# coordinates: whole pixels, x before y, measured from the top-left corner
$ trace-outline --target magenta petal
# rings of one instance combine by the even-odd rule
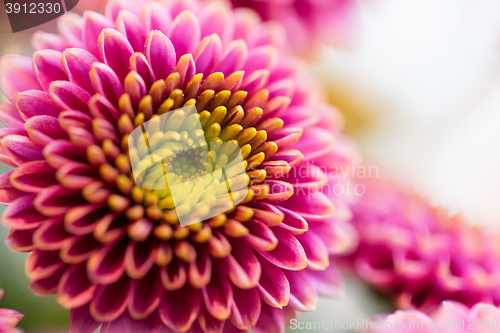
[[[102,119],[113,122],[117,121],[121,114],[105,97],[99,94],[95,94],[89,101],[89,106],[91,115],[95,118]]]
[[[224,46],[225,44],[226,46],[233,36],[234,30],[233,14],[228,6],[221,2],[213,2],[206,5],[199,14],[199,22],[201,29],[201,36],[203,37],[215,34],[219,36]]]
[[[124,89],[126,93],[130,96],[130,99],[133,105],[137,107],[141,99],[145,96],[146,92],[146,85],[144,81],[140,75],[136,71],[132,71],[125,77]]]
[[[264,200],[265,201],[271,203],[276,203],[284,201],[291,197],[294,193],[294,189],[290,183],[285,181],[268,179],[263,183],[269,186],[269,193]]]
[[[222,260],[224,268],[229,278],[234,285],[240,288],[245,289],[253,288],[257,285],[261,275],[261,267],[259,261],[250,249],[238,242],[231,242],[232,252]]]
[[[280,309],[273,308],[263,302],[262,307],[261,314],[257,323],[252,329],[255,333],[285,333],[285,320],[284,311]]]
[[[215,67],[218,63],[221,55],[222,49],[222,43],[219,36],[217,34],[213,34],[206,37],[200,42],[196,51],[193,56],[196,64],[197,71],[205,76],[205,77],[212,73]]]
[[[272,229],[275,235],[278,240],[278,244],[274,250],[270,251],[258,251],[261,255],[272,263],[281,268],[289,270],[299,270],[304,269],[307,265],[307,258],[303,248],[295,237],[288,231],[278,227],[273,227]]]
[[[145,56],[139,52],[135,52],[130,59],[130,64],[131,70],[136,71],[141,77],[145,81],[146,89],[149,90],[151,86],[156,80],[154,73]]]
[[[86,157],[86,150],[75,145],[68,141],[64,140],[57,140],[50,143],[44,148],[43,153],[47,161],[53,168],[57,169],[65,165],[66,163],[75,161],[80,162],[88,163]]]
[[[262,274],[257,288],[262,300],[273,307],[280,308],[284,307],[289,303],[290,290],[290,286],[288,281],[282,270],[267,260],[259,256],[258,258],[262,268]]]
[[[131,315],[136,319],[144,319],[150,315],[158,306],[160,302],[162,287],[158,269],[155,267],[148,272],[148,274],[143,279],[137,280],[132,280],[130,291],[130,300],[128,308]]]
[[[22,164],[17,169],[13,171],[10,177],[10,180],[13,186],[23,191],[37,193],[49,186],[58,183],[54,177],[55,171],[52,167],[50,167],[46,161],[35,161]]]
[[[32,117],[39,115],[45,115],[54,117],[58,117],[58,116],[61,111],[59,106],[54,102],[49,94],[45,92],[38,90],[28,90],[30,91],[25,91],[17,95],[16,100],[16,104],[20,114],[22,118],[26,121]]]
[[[85,263],[79,263],[81,264],[72,265],[63,275],[58,286],[57,297],[57,302],[67,308],[77,308],[90,302],[93,298],[96,285],[90,282],[87,276]]]
[[[129,241],[128,238],[125,237],[115,243],[107,244],[98,251],[94,252],[87,263],[87,269],[89,277],[94,283],[103,284],[108,284],[116,282],[121,277],[125,271],[125,252]]]
[[[317,302],[317,290],[313,282],[309,279],[306,271],[284,271],[285,274],[290,284],[290,298],[288,306],[289,306],[298,311],[311,311],[315,310]]]
[[[153,31],[149,33],[146,42],[145,54],[157,80],[162,79],[166,79],[172,72],[176,63],[176,50],[169,38],[159,31]]]
[[[35,76],[43,89],[46,91],[48,91],[51,82],[58,80],[67,80],[67,77],[63,71],[61,65],[61,57],[62,53],[58,51],[52,50],[42,50],[34,53],[33,58],[33,69]]]
[[[166,9],[165,5],[158,2],[148,2],[143,6],[142,19],[145,27],[144,31],[148,33],[151,31],[158,30],[165,34],[167,33],[172,20],[170,12]]]
[[[19,92],[33,89],[37,90],[41,89],[40,85],[33,72],[32,61],[30,57],[18,55],[8,55],[0,57],[0,88],[8,98],[13,99]]]
[[[87,91],[88,93],[93,94],[94,90],[92,87],[89,75],[93,63],[98,61],[96,57],[86,50],[79,48],[72,48],[70,49],[66,49],[63,53],[62,59],[62,63],[64,70],[70,81],[81,87]]]
[[[299,150],[304,153],[304,161],[313,160],[328,154],[331,153],[334,148],[335,144],[335,139],[332,134],[328,131],[322,128],[316,127],[312,127],[304,130],[303,134],[297,143],[292,147]]]
[[[68,138],[67,133],[60,127],[58,119],[50,116],[36,116],[31,118],[26,122],[25,127],[31,140],[38,146],[43,147],[53,140],[62,139]]]
[[[67,13],[57,20],[58,29],[61,35],[71,44],[76,47],[80,48],[84,47],[82,39],[83,27],[83,18],[77,14],[71,12],[67,12]]]
[[[304,218],[308,221],[320,221],[325,219],[329,217],[333,214],[334,208],[333,204],[327,197],[327,196],[320,192],[316,192],[314,193],[293,195],[287,200],[280,203],[279,205],[295,212]],[[303,204],[307,201],[307,205]]]
[[[287,230],[294,235],[298,235],[303,233],[307,231],[309,227],[305,219],[298,214],[288,209],[282,207],[278,207],[280,211],[284,214],[284,218],[282,222],[278,226],[283,228]]]
[[[193,12],[186,10],[176,16],[169,29],[168,36],[175,48],[177,57],[177,61],[183,54],[193,53],[201,37],[201,32],[197,17],[195,16]]]
[[[179,73],[180,77],[180,84],[183,88],[189,82],[196,73],[196,67],[193,58],[191,54],[186,54],[181,57],[177,65],[174,70],[175,72]]]
[[[97,62],[92,65],[92,69],[90,73],[90,77],[94,90],[98,93],[106,97],[113,105],[118,106],[118,101],[120,97],[123,93],[123,86],[115,72],[108,66],[101,63]]]
[[[197,289],[195,289],[186,284],[181,290],[169,291],[164,289],[158,309],[158,311],[162,320],[165,325],[174,330],[182,332],[188,330],[196,319],[201,307],[202,301],[201,292]]]
[[[126,309],[128,304],[129,298],[130,279],[124,275],[121,279],[110,285],[99,285],[95,291],[95,295],[90,305],[90,311],[95,320],[106,322],[116,320]]]
[[[319,295],[328,297],[337,298],[342,294],[342,278],[341,274],[339,270],[336,266],[332,264],[323,271],[312,271],[308,270],[307,273],[308,277],[312,280],[318,291]]]
[[[95,57],[99,57],[99,49],[97,43],[100,34],[103,29],[113,27],[113,23],[108,19],[104,16],[92,11],[86,11],[83,16],[83,28],[82,37],[84,45],[86,50],[90,51]]]
[[[72,162],[65,165],[56,171],[56,177],[61,184],[69,188],[76,189],[82,189],[86,186],[100,179],[97,169],[87,164],[83,163]]]
[[[56,34],[48,33],[38,31],[33,34],[32,39],[32,44],[35,50],[43,50],[47,49],[56,50],[61,52],[71,45],[68,42],[68,41],[61,36]]]
[[[35,194],[25,196],[21,197],[12,202],[11,205],[6,208],[3,214],[2,219],[4,225],[11,228],[20,229],[26,230],[35,228],[41,224],[46,218],[46,217],[38,212],[33,205],[33,201],[37,195]]]
[[[200,333],[204,332],[219,333],[223,333],[224,328],[226,320],[220,320],[213,317],[211,315],[208,311],[205,304],[200,311],[198,315],[198,320],[189,331],[191,333]],[[198,328],[196,324],[199,324],[199,328]]]
[[[75,308],[71,309],[69,329],[69,333],[93,333],[100,325],[100,323],[95,321],[92,317],[89,312],[89,305],[85,305],[79,308]]]
[[[265,46],[261,46],[251,49],[248,54],[248,57],[245,64],[244,69],[249,74],[256,70],[261,69],[273,70],[278,62],[279,54],[278,50],[273,46],[267,45]]]
[[[62,128],[67,131],[72,127],[76,127],[83,128],[90,131],[92,128],[92,117],[80,111],[62,111],[59,116],[59,122]]]
[[[145,36],[143,27],[141,22],[137,16],[130,12],[122,10],[119,13],[115,23],[116,30],[117,30],[125,36],[134,50],[134,51],[139,52],[143,50],[145,40]]]
[[[206,251],[199,251],[196,260],[189,264],[189,270],[188,274],[189,282],[193,287],[198,288],[202,288],[206,286],[210,280],[212,273],[212,262],[210,254]]]
[[[126,38],[116,30],[108,28],[102,31],[98,40],[98,44],[100,59],[111,68],[112,68],[122,83],[129,70],[129,59],[134,52],[132,47]]]
[[[4,205],[8,205],[14,201],[14,200],[27,194],[26,192],[15,187],[15,185],[11,182],[10,178],[14,171],[3,173],[0,177],[0,203]]]
[[[320,237],[318,237],[313,231],[309,231],[295,236],[296,238],[301,244],[306,254],[308,262],[308,268],[314,270],[323,270],[330,265],[328,254],[329,256],[328,249]]]
[[[278,241],[272,229],[263,223],[255,220],[250,220],[245,223],[245,227],[249,230],[249,234],[239,239],[245,245],[257,250],[264,251],[270,251],[277,247]]]
[[[90,98],[90,94],[75,84],[67,81],[55,81],[50,84],[49,92],[52,98],[57,105],[64,110],[78,110],[89,114],[88,106],[88,102]]]
[[[228,44],[216,68],[216,71],[224,73],[225,76],[229,75],[234,72],[242,69],[245,63],[247,58],[248,52],[247,46],[245,42],[241,40],[235,40]]]
[[[10,135],[3,138],[0,142],[6,153],[10,158],[13,161],[18,165],[28,162],[38,160],[43,160],[42,150],[38,147],[28,138],[22,136],[16,135]]]
[[[238,288],[233,286],[234,301],[231,309],[231,313],[230,320],[237,328],[245,330],[249,329],[256,324],[260,315],[261,309],[261,301],[259,295],[256,288],[246,290]]]
[[[4,101],[0,102],[0,119],[2,122],[10,127],[18,128],[22,128],[24,125],[24,121],[20,115],[15,105],[7,101]]]

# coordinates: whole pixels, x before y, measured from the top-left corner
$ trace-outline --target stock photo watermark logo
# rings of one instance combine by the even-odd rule
[[[12,31],[14,33],[35,27],[55,19],[63,15],[72,9],[78,4],[79,0],[3,0],[4,6],[3,10],[7,13]]]
[[[219,139],[211,142],[202,126],[195,106],[187,106],[155,117],[133,130],[128,139],[129,153],[134,179],[137,185],[147,191],[155,191],[159,198],[159,207],[164,210],[175,210],[180,224],[184,226],[202,221],[223,213],[235,207],[247,196],[249,179],[246,173],[246,164],[243,159],[240,148],[236,141],[223,142]]]

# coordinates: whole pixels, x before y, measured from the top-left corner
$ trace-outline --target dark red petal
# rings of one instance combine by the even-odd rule
[[[107,322],[117,319],[126,309],[129,301],[130,279],[124,275],[117,281],[109,285],[99,285],[96,290],[94,298],[90,305],[90,312],[96,321]]]
[[[303,248],[296,238],[288,231],[278,227],[273,227],[272,229],[274,234],[278,240],[278,245],[271,251],[259,251],[260,254],[269,261],[279,267],[288,270],[299,270],[304,269],[307,265],[307,258]]]
[[[6,237],[5,242],[10,248],[17,252],[29,252],[34,251],[35,247],[33,243],[33,236],[35,229],[29,230],[11,230]]]
[[[185,284],[183,288],[174,291],[164,290],[162,295],[160,304],[158,308],[159,313],[162,320],[165,325],[174,330],[182,332],[188,330],[196,319],[201,307],[202,302],[202,298],[200,290],[190,287],[189,284]]]
[[[63,274],[67,268],[66,264],[61,266],[50,276],[42,278],[33,278],[29,284],[29,287],[35,295],[41,296],[53,294],[57,292],[57,286]]]
[[[280,308],[284,307],[288,305],[290,293],[290,286],[288,281],[282,270],[260,256],[258,258],[262,268],[262,274],[257,289],[262,300],[273,307]]]
[[[129,298],[130,299],[128,307],[131,316],[136,319],[144,319],[149,316],[152,312],[156,310],[160,302],[162,288],[159,270],[157,267],[153,267],[143,279],[137,280],[132,280]]]
[[[67,308],[76,308],[84,305],[90,302],[93,298],[96,285],[89,280],[87,276],[85,263],[79,263],[81,264],[71,265],[69,269],[64,273],[59,283],[57,293],[58,294],[57,299],[58,303]]]
[[[206,248],[202,248],[197,251],[198,255],[197,254],[196,260],[192,261],[189,265],[189,269],[188,276],[190,284],[194,287],[199,289],[205,286],[209,283],[212,273],[212,261],[210,256]]]
[[[161,268],[160,273],[161,278],[164,288],[168,290],[178,290],[186,284],[187,276],[186,270],[183,265],[178,263],[178,260],[174,260],[167,265]]]
[[[219,267],[214,267],[214,268],[210,282],[202,291],[205,306],[208,312],[215,318],[220,320],[224,320],[229,318],[233,301],[233,295],[231,285],[224,271]]]
[[[49,251],[52,250],[59,250],[66,244],[70,241],[71,234],[68,233],[64,227],[63,216],[57,216],[59,217],[52,218],[45,221],[36,230],[33,236],[33,241],[38,249]]]
[[[126,248],[129,242],[128,237],[124,237],[117,242],[106,245],[91,255],[87,263],[88,276],[93,283],[104,284],[108,284],[116,282],[125,273],[125,256]]]
[[[256,325],[261,311],[261,302],[257,288],[254,288],[246,290],[237,288],[233,286],[234,301],[231,309],[231,313],[230,320],[237,328],[245,330],[249,329]]]
[[[203,305],[198,315],[198,323],[200,327],[204,333],[222,333],[225,325],[225,320],[219,320],[211,316],[211,315],[207,310],[205,305]],[[192,331],[193,329],[189,330]]]
[[[98,203],[96,204],[86,204],[69,209],[65,215],[64,220],[66,229],[73,234],[78,235],[83,235],[91,233],[94,229],[100,218],[104,216],[109,210],[107,206],[103,204]]]
[[[75,162],[71,162],[73,163],[68,163],[59,169],[56,173],[56,177],[62,185],[68,188],[75,189],[82,189],[86,186],[94,182],[99,179],[99,174],[97,170],[93,167],[87,164]]]
[[[66,213],[70,208],[85,203],[85,202],[79,191],[66,188],[60,185],[53,185],[41,191],[34,200],[33,204],[39,212],[47,216],[54,216]]]
[[[12,202],[10,206],[4,211],[2,219],[5,226],[16,229],[23,229],[23,230],[36,228],[45,220],[48,218],[38,212],[33,205],[33,201],[36,197],[36,194],[31,194],[26,196],[21,197]]]
[[[99,332],[102,333],[158,333],[163,325],[157,313],[153,313],[147,318],[143,320],[134,320],[126,310],[119,318],[111,322],[105,323],[104,322]]]
[[[26,274],[31,277],[41,278],[45,278],[51,276],[55,272],[59,270],[64,264],[59,257],[58,251],[48,251],[34,250],[28,257],[26,261],[25,266]]]
[[[100,245],[94,238],[92,234],[82,236],[74,236],[64,243],[63,247],[61,250],[60,255],[64,262],[75,264],[87,260],[90,256]]]
[[[148,272],[153,266],[155,262],[156,258],[156,251],[153,237],[152,236],[144,242],[131,241],[127,247],[125,258],[125,263],[126,269],[128,276],[134,279],[141,279],[145,277]]]
[[[69,329],[69,333],[93,333],[101,324],[95,321],[90,314],[88,305],[81,306],[83,307],[75,308],[71,309]]]

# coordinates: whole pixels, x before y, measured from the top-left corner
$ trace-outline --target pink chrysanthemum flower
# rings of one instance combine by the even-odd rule
[[[371,325],[365,322],[364,326],[368,325],[367,333],[396,333],[400,332],[417,333],[423,333],[468,332],[472,331],[481,333],[492,332],[498,332],[500,328],[500,309],[492,305],[483,303],[479,303],[470,308],[458,302],[446,301],[440,304],[440,306],[429,315],[423,313],[416,310],[398,310],[394,314],[387,316],[379,316],[370,321]]]
[[[443,209],[432,207],[429,202],[413,192],[392,183],[376,180],[361,181],[366,191],[352,207],[353,218],[351,222],[359,232],[360,244],[354,255],[348,257],[348,261],[360,276],[379,289],[394,296],[397,306],[401,308],[417,308],[425,312],[430,311],[443,300],[454,300],[470,306],[480,302],[499,304],[500,278],[499,252],[497,239],[480,227],[470,225],[459,216],[449,217]]]
[[[71,332],[92,332],[103,322],[102,332],[182,331],[235,332],[251,328],[256,332],[283,332],[286,319],[298,311],[314,310],[317,294],[337,296],[340,278],[334,265],[329,265],[329,254],[337,254],[348,248],[350,234],[338,232],[335,221],[343,219],[327,196],[318,190],[330,180],[317,164],[330,163],[349,158],[334,144],[342,123],[341,118],[316,95],[314,86],[304,79],[294,60],[280,56],[280,29],[270,29],[247,10],[232,10],[224,4],[173,1],[163,4],[151,0],[140,7],[113,0],[106,7],[106,16],[87,11],[83,16],[65,15],[59,23],[61,35],[37,33],[32,40],[37,51],[32,57],[6,56],[0,60],[1,72],[0,82],[10,102],[0,103],[0,118],[9,126],[1,130],[1,160],[16,169],[1,176],[0,201],[8,206],[3,216],[3,223],[12,229],[6,241],[14,250],[32,252],[26,263],[31,289],[39,295],[57,294],[59,303],[71,310]],[[166,193],[138,188],[132,175],[127,137],[133,130],[160,115],[187,105],[196,105],[205,138],[211,141],[232,141],[239,145],[247,167],[248,194],[236,208],[201,222],[182,227]],[[169,132],[169,137],[181,139],[185,134]]]
[[[23,317],[24,316],[15,311],[7,309],[0,309],[0,333],[21,333],[21,331],[15,328],[15,327]],[[0,301],[3,295],[3,290],[0,289]]]
[[[299,54],[308,55],[320,45],[351,46],[357,28],[356,19],[356,12],[357,0],[326,0],[322,1],[314,0],[230,0],[235,7],[248,7],[258,12],[262,19],[279,21],[285,28],[291,44],[292,49]]]

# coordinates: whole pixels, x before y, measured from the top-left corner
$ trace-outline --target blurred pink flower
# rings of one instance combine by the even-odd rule
[[[357,0],[230,0],[235,7],[247,7],[256,11],[265,21],[277,20],[284,26],[288,36],[288,40],[293,50],[299,54],[306,55],[310,54],[317,49],[318,46],[323,44],[346,47],[351,45],[356,34],[357,26],[356,8],[357,4]]]
[[[19,330],[15,328],[15,327],[23,317],[24,316],[15,311],[7,309],[0,309],[0,333],[19,333],[23,332]],[[0,289],[0,301],[3,295],[3,290]]]
[[[429,202],[413,192],[395,184],[378,180],[368,179],[361,182],[365,188],[365,192],[352,207],[353,217],[351,223],[359,231],[360,245],[355,254],[347,258],[349,263],[361,277],[379,289],[392,295],[399,308],[415,308],[428,312],[444,300],[454,300],[470,306],[480,302],[500,304],[500,260],[498,239],[482,228],[470,225],[459,216],[449,217],[443,209],[432,207]]]
[[[330,180],[317,164],[350,158],[334,144],[342,126],[342,118],[320,98],[315,85],[305,78],[296,61],[279,53],[284,42],[278,32],[245,9],[232,10],[220,1],[201,6],[198,2],[170,1],[164,4],[152,0],[139,7],[120,1],[109,1],[104,16],[87,10],[81,18],[75,14],[63,16],[59,23],[61,35],[38,32],[32,38],[37,51],[32,58],[8,55],[0,59],[0,84],[11,102],[0,103],[0,118],[10,126],[0,129],[1,142],[0,159],[17,169],[0,177],[0,201],[8,206],[3,216],[3,223],[12,229],[6,241],[13,250],[32,252],[25,265],[33,292],[42,295],[57,293],[59,303],[71,310],[71,332],[92,332],[103,322],[101,332],[177,331],[234,332],[251,328],[258,333],[283,332],[286,320],[297,312],[314,310],[318,294],[337,296],[341,278],[328,256],[349,248],[351,234],[338,232],[333,203],[319,189]],[[128,155],[128,136],[134,129],[158,115],[194,103],[204,124],[205,137],[238,143],[248,166],[249,195],[234,210],[186,227],[180,227],[175,210],[165,208],[166,196],[157,191],[143,190],[135,184]],[[349,209],[341,197],[335,199],[344,210]]]
[[[455,302],[445,301],[434,311],[429,316],[416,310],[398,310],[394,314],[387,316],[380,316],[371,321],[373,329],[369,329],[366,333],[418,333],[422,333],[469,332],[473,331],[481,333],[492,332],[498,332],[500,323],[500,310],[493,305],[482,303],[478,303],[470,309],[461,303]]]

